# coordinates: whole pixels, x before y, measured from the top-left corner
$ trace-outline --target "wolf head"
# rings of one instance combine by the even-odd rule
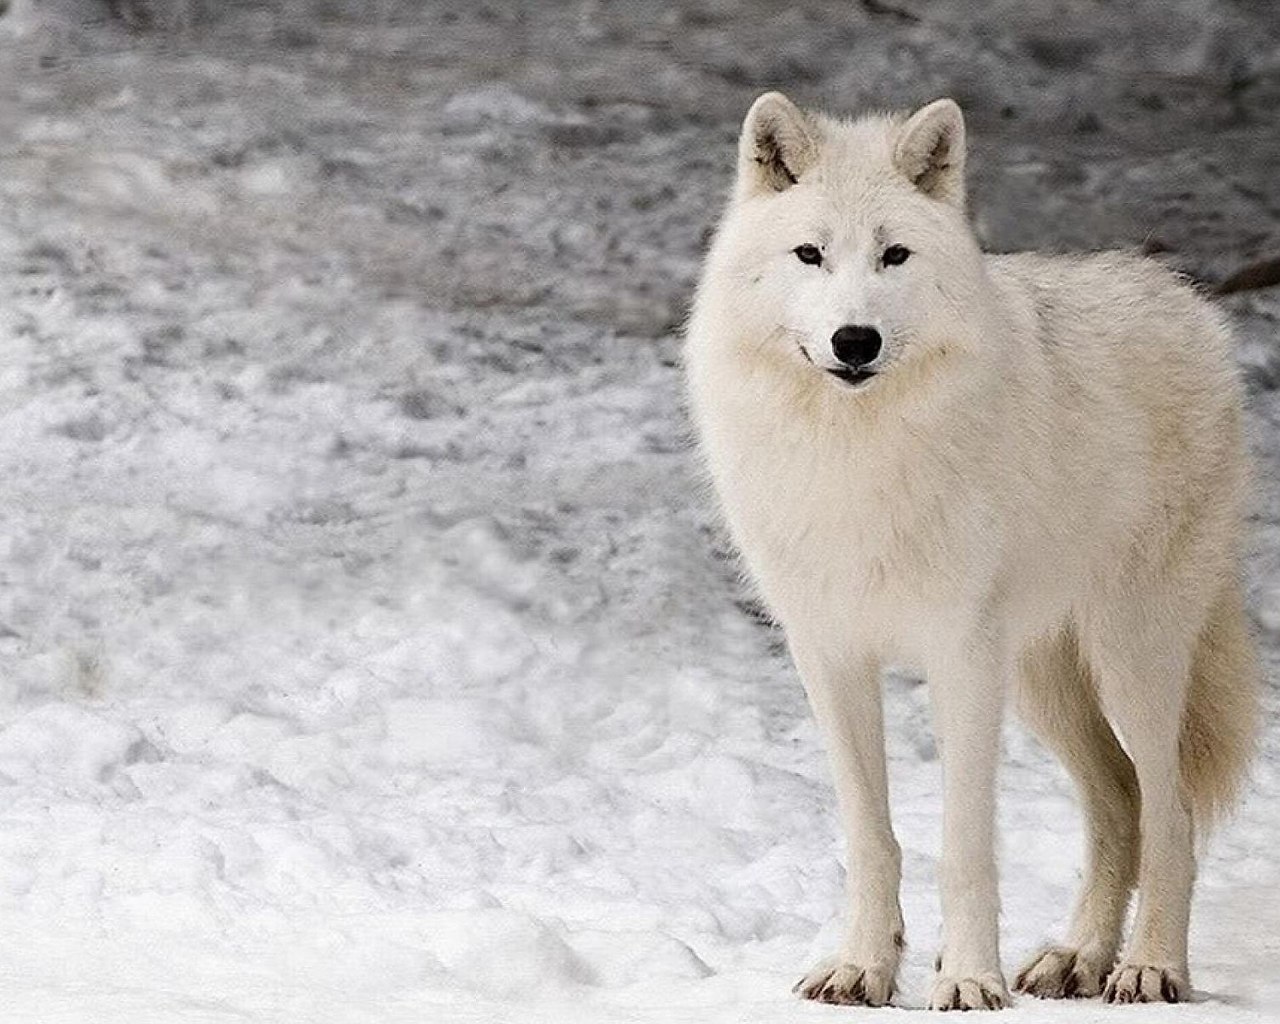
[[[962,308],[981,276],[981,257],[964,215],[965,127],[959,107],[950,99],[937,100],[908,117],[870,116],[849,123],[802,110],[778,92],[757,98],[742,125],[735,191],[711,254],[712,276],[728,287],[734,325],[758,356],[820,378],[834,387],[863,387],[879,376],[898,373],[964,344],[954,330]]]

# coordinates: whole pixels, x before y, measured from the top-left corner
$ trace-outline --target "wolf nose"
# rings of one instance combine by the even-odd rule
[[[837,359],[848,366],[859,368],[873,361],[878,355],[882,346],[881,336],[875,328],[861,325],[844,325],[835,331],[831,340],[833,352]]]

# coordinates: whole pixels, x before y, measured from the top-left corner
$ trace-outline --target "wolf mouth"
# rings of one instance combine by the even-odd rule
[[[845,367],[838,368],[818,367],[851,387],[857,387],[872,377],[876,376],[877,371],[863,369],[859,370]],[[817,366],[803,345],[796,345],[806,361],[813,365]]]
[[[876,371],[839,368],[841,369],[827,369],[826,372],[847,384],[854,387],[858,386],[876,375]]]

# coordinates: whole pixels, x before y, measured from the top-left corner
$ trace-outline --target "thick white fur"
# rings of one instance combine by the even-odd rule
[[[879,672],[888,663],[922,673],[930,686],[945,782],[940,876],[945,935],[930,1005],[942,1009],[1007,1005],[998,948],[994,808],[1001,714],[1007,693],[1078,781],[1089,829],[1087,874],[1065,944],[1048,948],[1019,975],[1020,987],[1039,995],[1099,994],[1118,1001],[1175,1000],[1188,995],[1187,928],[1194,869],[1193,825],[1229,803],[1252,744],[1257,668],[1240,598],[1238,542],[1247,474],[1230,337],[1213,309],[1170,272],[1136,256],[1114,253],[1067,257],[981,254],[963,215],[964,124],[956,104],[940,100],[909,118],[873,116],[848,123],[801,111],[775,92],[756,101],[743,128],[737,184],[709,255],[689,326],[686,356],[691,408],[726,521],[763,599],[782,626],[828,747],[850,858],[849,918],[842,949],[798,986],[810,999],[883,1005],[892,995],[902,941],[899,850],[891,828],[885,771]],[[844,324],[874,325],[885,339],[874,379],[852,387],[825,371],[838,365],[829,339]],[[1117,966],[1127,905],[1135,884],[1140,894],[1134,927]],[[912,250],[904,265],[884,267],[878,257],[892,243]],[[804,243],[822,248],[822,266],[804,265],[792,251]]]

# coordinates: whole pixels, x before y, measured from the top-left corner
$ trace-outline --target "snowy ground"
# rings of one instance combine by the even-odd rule
[[[246,3],[186,7],[188,27],[150,36],[72,23],[73,0],[19,0],[0,30],[0,1018],[7,1022],[833,1021],[902,1016],[801,1004],[789,986],[838,936],[842,857],[820,745],[776,636],[749,614],[694,478],[680,405],[675,334],[729,170],[736,123],[755,93],[773,85],[828,106],[909,105],[949,91],[971,111],[976,223],[993,248],[1147,244],[1209,281],[1280,249],[1279,21],[1266,4],[1135,3],[1125,25],[1090,23],[1083,0],[1044,18],[1009,0],[974,16],[958,5],[892,4],[374,4],[376,20],[343,21],[337,3],[287,4],[273,17]],[[1008,1020],[1241,1022],[1280,1019],[1280,294],[1234,298],[1261,470],[1252,603],[1268,657],[1268,729],[1248,800],[1204,856],[1192,944],[1199,1003],[1174,1009],[1018,1002]],[[1002,787],[1004,954],[1008,970],[1062,926],[1078,872],[1079,824],[1063,772],[1011,725]],[[922,686],[900,679],[889,685],[890,750],[909,941],[900,1005],[920,1007],[940,926],[934,887],[939,778]]]

